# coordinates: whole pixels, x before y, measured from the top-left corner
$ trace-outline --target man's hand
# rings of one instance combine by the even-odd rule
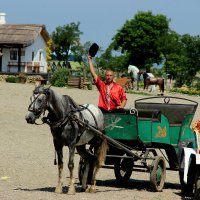
[[[91,60],[92,62],[92,56],[88,55],[88,61]]]

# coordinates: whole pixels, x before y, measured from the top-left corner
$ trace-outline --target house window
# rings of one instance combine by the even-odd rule
[[[10,60],[17,60],[17,51],[15,50],[11,50],[10,53]]]
[[[34,59],[34,52],[32,52],[32,62]]]

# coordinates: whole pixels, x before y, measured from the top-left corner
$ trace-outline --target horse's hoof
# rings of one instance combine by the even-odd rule
[[[76,193],[75,189],[74,184],[73,184],[69,186],[69,190],[68,190],[67,194],[72,195],[74,195]]]
[[[89,189],[89,187],[87,186],[85,187],[81,187],[81,192],[87,192]]]
[[[86,193],[89,193],[90,188],[88,186],[85,190]]]
[[[87,189],[81,188],[81,192],[85,192],[86,190]]]
[[[92,186],[89,188],[87,188],[86,192],[89,193],[96,193],[96,189]]]
[[[57,193],[61,194],[62,192],[62,187],[56,187],[55,192],[56,193]]]
[[[75,188],[69,188],[68,193],[66,194],[71,195],[75,195],[76,191],[75,193]]]

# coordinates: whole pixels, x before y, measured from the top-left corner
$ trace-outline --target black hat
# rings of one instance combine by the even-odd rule
[[[91,57],[95,57],[96,54],[99,49],[99,46],[95,43],[94,43],[90,46],[89,50],[89,54]]]

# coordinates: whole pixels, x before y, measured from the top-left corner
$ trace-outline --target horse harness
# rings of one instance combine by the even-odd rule
[[[71,107],[70,110],[66,116],[65,116],[61,119],[55,122],[51,122],[49,118],[50,117],[45,117],[45,116],[41,118],[42,122],[43,123],[39,124],[35,122],[36,125],[41,125],[45,123],[52,127],[50,128],[57,129],[55,128],[63,129],[68,123],[73,124],[74,122],[78,124],[82,131],[79,133],[79,137],[81,136],[83,132],[87,129],[89,122],[85,119],[84,118],[82,113],[80,112],[82,111],[86,109],[87,109],[92,116],[95,122],[95,128],[99,127],[97,125],[97,121],[94,115],[88,107],[89,106],[78,105],[80,106],[76,108],[72,106],[72,104],[69,106]],[[47,96],[49,87],[43,92],[34,92],[34,98],[30,105],[29,106],[28,111],[33,112],[37,119],[38,118],[41,116],[42,112],[44,116],[46,111],[48,107],[48,103]],[[45,95],[45,100],[43,104],[42,108],[40,112],[36,112],[35,109],[35,103],[37,99],[38,99],[40,95]],[[79,114],[79,119],[80,117],[83,122],[84,123],[80,123],[77,119],[77,116],[74,114],[78,112]]]

